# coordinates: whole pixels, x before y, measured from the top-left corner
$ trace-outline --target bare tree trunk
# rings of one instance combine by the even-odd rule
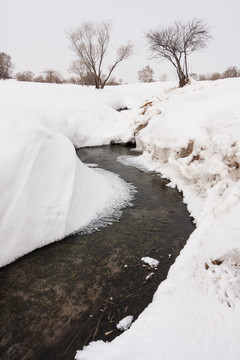
[[[185,69],[185,73],[187,81],[189,81],[188,68],[187,59],[187,55],[185,50],[184,55]]]
[[[176,65],[177,71],[179,82],[179,87],[184,87],[186,85],[187,81],[186,76],[184,72],[184,69],[182,69],[181,62],[181,56],[180,54],[179,58],[175,56],[175,59],[177,66]]]

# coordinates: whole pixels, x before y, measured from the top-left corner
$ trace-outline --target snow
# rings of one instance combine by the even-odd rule
[[[149,265],[151,267],[157,267],[159,265],[159,261],[154,259],[150,257],[142,257],[141,259],[144,263]]]
[[[128,185],[116,175],[105,171],[93,170],[84,165],[77,157],[73,145],[66,137],[59,133],[53,133],[41,125],[15,120],[0,120],[0,161],[2,170],[0,180],[1,197],[0,206],[1,219],[0,230],[0,267],[37,248],[64,237],[73,232],[88,225],[100,217],[108,216],[128,204],[132,198],[132,187]]]
[[[174,84],[133,84],[107,88],[103,91],[72,85],[23,84],[12,81],[0,81],[0,161],[2,170],[0,178],[1,200],[0,250],[1,266],[35,248],[64,237],[68,233],[90,224],[96,217],[101,217],[105,210],[109,213],[116,211],[119,198],[126,205],[132,198],[132,189],[116,176],[96,168],[95,164],[85,165],[76,157],[74,147],[108,144],[112,142],[122,143],[136,139],[137,147],[143,154],[136,157],[122,157],[117,159],[128,166],[135,166],[146,171],[155,171],[170,181],[169,186],[176,187],[182,192],[189,211],[197,226],[170,270],[166,280],[160,284],[151,303],[128,330],[109,343],[101,341],[93,342],[76,353],[76,360],[161,359],[196,360],[205,359],[236,360],[240,358],[239,336],[240,330],[240,246],[239,238],[240,185],[240,78],[206,82],[195,82],[181,89],[174,88]],[[121,107],[130,109],[122,112],[115,111]]]
[[[133,133],[130,119],[127,115],[128,111],[117,112],[117,109],[126,107],[130,108],[139,106],[147,97],[158,93],[160,89],[164,90],[172,86],[172,83],[164,83],[153,86],[150,84],[137,84],[108,87],[102,91],[97,90],[93,87],[84,87],[73,85],[65,85],[34,83],[27,83],[11,81],[1,81],[0,86],[0,118],[7,116],[8,119],[12,118],[37,123],[45,126],[54,132],[59,132],[67,136],[76,147],[93,146],[108,144],[112,141],[127,142],[133,140]]]
[[[128,330],[131,326],[133,321],[133,316],[131,315],[124,317],[116,326],[117,328],[118,329],[122,331]]]
[[[97,91],[93,88],[82,88],[78,86],[70,85],[65,86],[31,83],[22,83],[11,80],[0,82],[0,162],[1,166],[0,185],[1,192],[0,211],[1,215],[0,232],[0,266],[4,266],[36,248],[46,245],[54,241],[62,239],[67,235],[82,229],[93,228],[101,225],[101,219],[105,217],[111,222],[111,216],[121,216],[121,208],[130,204],[134,193],[133,186],[127,184],[116,175],[108,172],[87,167],[77,158],[74,147],[108,144],[113,140],[122,142],[131,140],[133,133],[128,119],[122,120],[121,114],[113,108],[141,102],[145,95],[131,89],[122,88],[119,92],[114,89],[103,92]],[[144,94],[152,90],[147,86],[142,88]]]
[[[189,211],[197,226],[179,256],[171,267],[166,280],[160,284],[151,303],[128,330],[109,344],[102,341],[93,342],[75,355],[77,360],[144,359],[154,360],[162,358],[166,360],[175,359],[207,359],[236,360],[240,358],[239,336],[240,332],[240,245],[239,237],[240,189],[240,176],[240,79],[227,79],[214,82],[197,82],[180,89],[174,89],[152,98],[152,104],[143,112],[138,111],[138,125],[147,125],[136,132],[137,147],[144,153],[138,157],[122,157],[118,160],[126,165],[157,172],[170,180],[169,186],[176,187],[182,192]]]

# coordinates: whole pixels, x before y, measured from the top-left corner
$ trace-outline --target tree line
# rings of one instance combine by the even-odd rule
[[[36,76],[35,76],[33,72],[29,71],[27,71],[19,72],[15,74],[15,78],[19,81],[33,82],[62,84],[67,84],[65,83],[81,85],[83,86],[86,85],[86,86],[95,85],[95,81],[92,75],[88,72],[85,73],[80,76],[74,77],[74,76],[67,78],[67,79],[63,77],[61,73],[52,69],[48,69],[43,71],[40,75]],[[118,85],[122,84],[122,79],[117,80],[115,77],[112,77],[107,81],[106,85]],[[80,74],[75,73],[78,75]]]
[[[232,78],[240,77],[240,69],[235,66],[229,66],[225,71],[221,73],[219,72],[215,72],[208,74],[203,74],[191,73],[190,72],[189,77],[197,81],[212,80],[212,81],[221,79]],[[148,65],[138,71],[138,81],[148,83],[157,81],[154,77],[154,72],[152,68]],[[167,80],[167,76],[166,74],[162,74],[159,79],[162,83],[163,82]]]
[[[112,25],[111,21],[104,21],[100,23],[84,22],[77,28],[69,30],[67,34],[68,40],[76,58],[70,65],[69,72],[74,75],[67,80],[63,79],[60,73],[51,69],[44,70],[41,75],[36,77],[31,71],[24,71],[16,74],[16,79],[22,81],[33,81],[53,83],[63,83],[70,82],[85,85],[93,85],[98,89],[102,89],[108,84],[120,84],[121,80],[117,81],[111,76],[115,69],[124,61],[134,54],[134,47],[131,42],[127,42],[116,49],[115,54],[115,58],[108,66],[106,63],[109,47],[111,37]],[[206,47],[208,42],[211,38],[210,29],[208,25],[203,19],[195,18],[188,21],[176,21],[170,26],[148,31],[145,36],[148,53],[150,58],[168,61],[175,69],[178,78],[179,88],[185,86],[193,75],[200,80],[206,79],[206,75],[189,74],[189,68],[188,61],[189,57],[193,52],[198,51]],[[2,52],[0,55],[0,79],[6,79],[11,77],[14,66],[9,55]],[[153,75],[153,71],[148,64],[147,66],[138,72],[138,79],[142,82],[149,82],[154,81]],[[230,67],[222,74],[211,74],[211,79],[226,77],[232,77],[239,76],[239,70],[235,67]],[[167,76],[163,74],[163,78]]]
[[[228,78],[233,78],[240,77],[240,68],[238,68],[235,66],[229,66],[225,71],[221,73],[219,72],[215,72],[208,74],[198,74],[194,73],[190,76],[196,80],[202,81],[207,80],[216,80]]]

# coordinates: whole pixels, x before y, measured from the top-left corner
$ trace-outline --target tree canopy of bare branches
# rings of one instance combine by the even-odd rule
[[[158,30],[154,30],[147,33],[146,36],[147,41],[152,58],[161,58],[169,61],[175,68],[177,72],[180,87],[182,87],[189,82],[188,67],[188,56],[195,51],[205,48],[208,40],[211,38],[209,27],[202,19],[195,18],[186,22],[177,21],[171,26]]]
[[[12,71],[14,67],[14,66],[11,59],[10,55],[7,54],[3,52],[0,52],[0,79],[6,79],[10,78]]]
[[[68,35],[70,42],[72,48],[77,55],[79,60],[86,68],[89,73],[93,76],[96,88],[104,88],[112,73],[119,63],[131,56],[133,52],[133,45],[130,43],[121,46],[117,49],[115,61],[108,68],[107,75],[103,76],[103,64],[106,57],[110,41],[110,36],[112,25],[110,21],[106,21],[96,24],[89,22],[85,22],[77,29],[69,31]]]
[[[231,66],[227,68],[224,72],[222,76],[224,78],[230,78],[239,77],[240,75],[240,70],[238,70],[236,66]]]
[[[72,61],[68,70],[68,72],[72,73],[78,76],[80,80],[81,85],[85,85],[84,79],[86,75],[87,71],[87,69],[85,65],[80,59]]]
[[[15,76],[18,81],[23,81],[30,82],[34,81],[34,73],[30,71],[24,71],[22,72],[18,72]]]
[[[154,72],[152,68],[148,65],[146,66],[142,69],[138,71],[138,78],[140,82],[152,82],[154,81],[153,77],[154,79]]]
[[[42,72],[46,75],[45,76],[44,82],[50,83],[50,84],[54,83],[59,84],[63,82],[63,80],[61,74],[59,72],[52,69],[46,69]]]
[[[218,72],[214,72],[209,74],[198,74],[200,75],[195,74],[196,76],[196,80],[204,81],[205,80],[216,80],[228,78],[233,78],[240,77],[240,69],[239,69],[235,66],[230,66],[222,73]]]

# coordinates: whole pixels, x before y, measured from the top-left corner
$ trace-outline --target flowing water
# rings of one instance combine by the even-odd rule
[[[137,189],[133,202],[133,206],[125,208],[119,221],[90,234],[77,234],[33,252],[0,270],[0,360],[64,360],[73,359],[76,351],[93,340],[109,341],[121,333],[115,326],[126,315],[134,315],[134,321],[150,302],[160,282],[166,278],[169,268],[184,245],[194,228],[181,196],[177,191],[166,186],[167,182],[154,173],[146,173],[135,168],[125,166],[115,160],[118,156],[135,154],[130,148],[121,146],[111,146],[81,149],[76,152],[85,163],[96,163],[102,168],[117,173],[126,181],[135,185]],[[155,271],[141,261],[142,256],[149,256],[161,262]],[[146,278],[150,273],[154,274],[147,281]]]

